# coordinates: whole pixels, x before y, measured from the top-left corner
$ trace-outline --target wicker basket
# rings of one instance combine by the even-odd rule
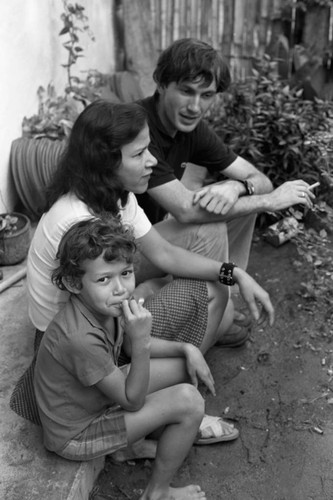
[[[0,231],[0,265],[14,265],[24,260],[28,253],[30,242],[30,232],[31,224],[29,218],[23,214],[14,212],[9,214],[18,218],[17,224],[17,228],[14,233],[7,234],[4,230]],[[5,217],[7,214],[0,214],[0,217]]]

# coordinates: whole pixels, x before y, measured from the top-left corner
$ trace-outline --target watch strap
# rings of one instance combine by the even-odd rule
[[[235,283],[233,276],[233,271],[236,266],[237,268],[236,264],[235,264],[231,262],[227,263],[222,263],[219,274],[219,279],[220,283],[221,283],[228,286],[233,286]]]
[[[254,194],[254,186],[252,182],[248,180],[239,180],[244,186],[246,190],[246,195],[248,195],[250,196]]]

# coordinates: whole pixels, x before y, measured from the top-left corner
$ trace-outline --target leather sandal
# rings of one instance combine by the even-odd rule
[[[223,335],[221,339],[217,341],[215,345],[221,348],[234,348],[239,347],[245,344],[245,343],[249,338],[250,330],[251,329],[239,326],[234,322],[228,332]]]
[[[252,324],[252,319],[251,315],[250,315],[245,312],[239,310],[235,310],[234,313],[234,317],[233,322],[238,325],[244,327],[250,327]]]
[[[214,416],[204,415],[202,422],[199,429],[198,436],[194,443],[196,445],[205,445],[212,444],[234,440],[238,438],[239,432],[232,423],[227,422],[220,417]]]

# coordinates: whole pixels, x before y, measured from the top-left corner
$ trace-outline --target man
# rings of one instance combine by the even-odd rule
[[[154,167],[147,193],[138,197],[139,202],[160,233],[171,242],[209,257],[223,261],[233,261],[239,266],[246,269],[248,262],[256,214],[263,211],[277,211],[299,203],[311,207],[314,196],[308,189],[309,185],[301,180],[287,182],[274,190],[271,181],[245,159],[236,155],[208,126],[202,118],[214,103],[216,94],[227,89],[231,81],[228,67],[220,54],[206,43],[193,39],[182,39],[176,41],[160,54],[153,77],[157,85],[155,94],[139,102],[147,110],[151,137],[150,152],[157,158],[158,164]],[[236,312],[233,325],[225,334],[224,347],[243,345],[247,337],[247,330],[241,327],[246,323],[246,316]],[[141,268],[140,280],[154,275],[158,272],[146,261]],[[233,305],[230,299],[229,308],[233,313]],[[165,213],[168,218],[163,220]]]

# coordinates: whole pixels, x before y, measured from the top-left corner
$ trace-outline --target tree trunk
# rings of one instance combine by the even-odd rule
[[[130,1],[132,0],[123,0],[124,32],[125,37],[126,69],[136,73],[143,93],[146,96],[151,95],[155,89],[155,84],[152,77],[158,54],[154,46],[153,31],[153,26],[150,7],[150,0]]]
[[[224,22],[222,38],[222,53],[224,57],[228,60],[231,73],[233,78],[234,76],[233,67],[234,63],[233,58],[233,46],[232,42],[233,38],[234,22],[234,2],[231,0],[225,0],[224,5]]]
[[[330,11],[328,7],[321,7],[317,6],[316,8],[309,8],[306,13],[305,24],[303,35],[303,44],[309,50],[311,68],[310,79],[312,88],[316,91],[318,97],[322,99],[332,99],[332,93],[331,89],[332,85],[331,66],[331,62],[325,65],[325,57],[328,53],[329,47],[328,48],[329,33]]]

